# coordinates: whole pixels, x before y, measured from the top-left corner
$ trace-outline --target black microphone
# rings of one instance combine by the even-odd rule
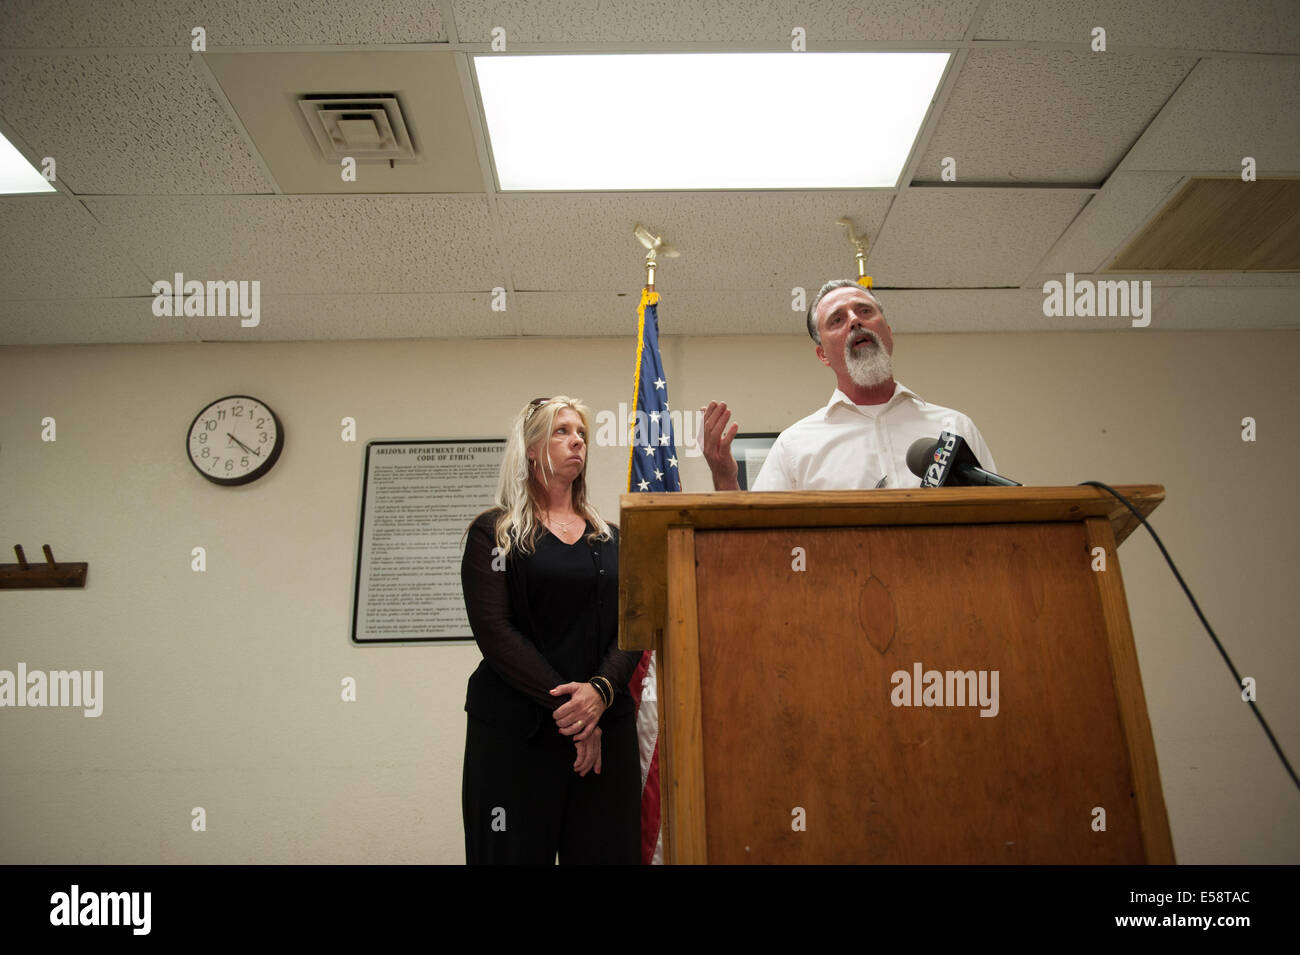
[[[920,438],[910,446],[906,456],[909,469],[922,480],[921,487],[956,486],[1023,486],[1018,483],[983,469],[963,437],[951,432],[943,431],[938,439]]]

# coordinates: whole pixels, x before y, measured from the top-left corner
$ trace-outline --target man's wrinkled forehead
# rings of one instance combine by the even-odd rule
[[[868,301],[875,305],[876,309],[880,310],[879,302],[865,288],[844,286],[845,287],[836,288],[826,294],[817,305],[819,326],[834,309],[853,301]]]

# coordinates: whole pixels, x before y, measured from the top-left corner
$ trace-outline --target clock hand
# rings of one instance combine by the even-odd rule
[[[230,440],[237,444],[248,453],[260,456],[260,450],[255,450],[250,448],[238,439],[231,433],[227,431],[227,435]]]

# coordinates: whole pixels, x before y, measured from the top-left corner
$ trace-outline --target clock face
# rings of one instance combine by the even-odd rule
[[[187,438],[187,452],[192,463],[203,476],[217,484],[230,486],[248,483],[260,477],[270,469],[280,455],[284,440],[283,430],[277,415],[264,403],[250,396],[236,395],[218,399],[200,411],[190,426]]]

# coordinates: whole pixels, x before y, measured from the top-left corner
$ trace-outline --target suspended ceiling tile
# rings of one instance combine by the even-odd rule
[[[260,325],[244,329],[237,320],[214,318],[201,320],[200,337],[206,341],[323,341],[474,338],[496,338],[518,335],[519,318],[510,307],[505,313],[493,311],[490,292],[463,293],[420,293],[301,295],[271,295],[262,299]]]
[[[158,194],[269,193],[273,189],[259,170],[244,141],[202,77],[191,66],[189,53],[169,54],[0,55],[0,112],[37,154],[56,158],[58,176],[77,194]]]
[[[1183,179],[1179,173],[1118,173],[1109,178],[1099,193],[1095,195],[1052,250],[1034,269],[1035,273],[1091,272],[1100,270],[1105,263],[1160,207]]]
[[[1300,328],[1300,288],[1185,288],[1172,290],[1168,309],[1180,329],[1220,330]]]
[[[1273,272],[1264,273],[1216,271],[1212,272],[1183,272],[1164,273],[1136,273],[1102,272],[1097,277],[1104,279],[1119,278],[1149,280],[1156,286],[1197,288],[1204,287],[1241,288],[1271,288],[1300,287],[1300,273]],[[1050,277],[1061,278],[1057,275]]]
[[[1019,289],[892,290],[883,294],[888,319],[896,335],[904,335],[909,332],[946,334],[969,332],[983,333],[1073,331],[1110,331],[1131,328],[1135,333],[1144,329],[1133,328],[1131,317],[1048,316],[1044,314],[1045,294],[1040,287]],[[1152,328],[1170,329],[1179,326],[1179,317],[1171,304],[1178,289],[1159,288],[1153,285],[1151,289]],[[1089,278],[1114,278],[1109,275]]]
[[[1046,189],[956,188],[929,187],[909,189],[901,193],[868,260],[868,270],[882,288],[1020,287],[1027,264],[1035,261],[1056,241],[1091,195],[1085,190]]]
[[[128,298],[0,302],[0,346],[31,345],[118,343],[152,343],[197,341],[200,323],[207,320],[192,318],[160,318],[152,315],[150,297],[138,295]]]
[[[260,297],[259,325],[244,328],[239,317],[154,317],[151,297],[49,301],[0,302],[0,345],[96,343],[327,341],[405,339],[494,338],[518,335],[518,315],[492,312],[489,293],[451,293],[366,295],[271,295]]]
[[[793,27],[803,27],[808,51],[817,50],[819,44],[894,41],[960,41],[979,0],[875,0],[869,3],[836,0],[812,4],[790,0],[738,0],[726,3],[700,3],[693,0],[472,0],[452,0],[458,36],[462,42],[490,42],[494,27],[505,29],[508,52],[510,43],[589,42],[748,44],[771,44],[773,48],[790,48]]]
[[[87,298],[138,295],[149,291],[144,273],[129,260],[122,247],[108,231],[98,227],[77,201],[60,194],[35,196],[7,196],[0,199],[0,259],[5,265],[0,271],[0,300],[53,299],[74,295]]]
[[[1151,286],[1151,325],[1145,329],[1132,327],[1132,317],[1044,316],[1045,296],[1041,289],[892,289],[880,291],[891,327],[905,351],[908,334],[992,333],[1131,330],[1134,334],[1176,330],[1292,327],[1300,322],[1300,288],[1256,289],[1216,289],[1172,288]],[[660,336],[667,341],[677,336],[783,335],[812,352],[813,343],[806,335],[804,314],[791,311],[788,297],[775,290],[711,291],[701,290],[663,293],[659,308]],[[527,336],[574,338],[635,336],[637,297],[595,292],[520,293],[516,298]],[[1207,292],[1225,292],[1223,297],[1201,295]],[[1111,276],[1087,276],[1090,280],[1115,278]]]
[[[891,328],[897,337],[911,333],[945,333],[1039,331],[1044,329],[1048,321],[1042,314],[1043,295],[1039,290],[1007,289],[938,289],[932,290],[900,289],[881,293]]]
[[[635,340],[639,294],[608,291],[575,290],[550,292],[517,292],[513,298],[511,306],[520,322],[521,335],[552,338],[625,336]],[[664,315],[660,323],[661,334],[686,334],[687,302],[692,293],[675,292],[662,298],[661,305]],[[690,334],[701,334],[692,327]]]
[[[1237,177],[1191,178],[1166,202],[1155,217],[1136,235],[1110,264],[1112,270],[1168,273],[1182,271],[1217,271],[1288,272],[1300,274],[1300,179],[1265,179],[1249,182]]]
[[[427,193],[482,193],[485,181],[456,64],[457,55],[443,50],[391,50],[380,55],[358,51],[285,53],[279,52],[209,53],[204,59],[282,192],[290,194]],[[364,94],[379,91],[393,95],[418,156],[418,162],[358,162],[355,181],[343,181],[339,158],[324,159],[297,103],[306,94]]]
[[[803,312],[792,311],[789,292],[776,289],[742,289],[731,291],[688,290],[662,291],[659,309],[659,330],[662,337],[746,334],[797,334],[804,326]],[[552,337],[626,337],[635,340],[640,292],[628,293],[581,290],[550,292],[524,292],[517,295],[525,335]]]
[[[119,241],[132,249],[152,279],[170,278],[175,271],[199,280],[261,280],[263,293],[324,293],[480,291],[506,285],[499,271],[486,202],[482,197],[376,196],[320,197],[266,196],[258,197],[170,197],[148,198],[95,197],[85,200],[92,212]]]
[[[516,289],[533,291],[589,289],[638,291],[644,283],[644,250],[632,233],[638,221],[682,253],[680,258],[660,258],[657,283],[663,291],[765,287],[784,289],[787,296],[793,286],[819,286],[825,277],[854,273],[853,249],[837,219],[849,215],[860,233],[874,238],[889,204],[889,192],[861,191],[853,192],[685,193],[670,195],[511,195],[498,198]]]
[[[83,0],[7,0],[0,8],[0,49],[19,49],[138,46],[172,46],[189,51],[193,27],[204,28],[208,49],[245,45],[367,44],[444,42],[447,38],[437,3],[426,0],[135,0],[121,4]]]
[[[1206,59],[1201,61],[1124,161],[1122,171],[1154,170],[1217,171],[1240,176],[1244,156],[1255,158],[1258,177],[1300,172],[1300,59]],[[1207,118],[1212,118],[1212,133],[1207,127]]]
[[[1191,57],[1158,57],[1017,49],[972,52],[964,64],[916,173],[916,181],[940,181],[944,157],[954,158],[957,182],[1017,182],[1099,184],[1109,175],[1196,62]]]
[[[263,300],[259,327],[244,329],[232,318],[163,318],[152,316],[148,297],[93,300],[0,302],[0,346],[89,343],[332,341],[352,340],[540,337],[557,338],[614,337],[634,341],[637,303],[635,296],[596,292],[536,292],[513,295],[507,314],[491,312],[487,295],[464,293],[383,296],[268,296]],[[891,325],[905,350],[908,334],[1052,331],[1106,331],[1131,328],[1131,321],[1123,318],[1046,317],[1042,314],[1043,294],[1039,289],[963,289],[959,290],[890,290],[883,293]],[[660,308],[660,330],[667,343],[680,336],[781,335],[811,352],[802,314],[790,311],[788,298],[775,290],[691,291],[664,294]],[[1180,330],[1296,328],[1300,321],[1300,288],[1169,288],[1152,285],[1152,325],[1147,329],[1133,329],[1133,334]]]
[[[1108,50],[1120,50],[1124,47],[1142,47],[1300,54],[1300,5],[1291,0],[1235,0],[1231,4],[1216,0],[1094,0],[1086,4],[1073,0],[992,0],[980,21],[976,37],[982,39],[1069,42],[1091,45],[1093,27],[1105,28]]]

